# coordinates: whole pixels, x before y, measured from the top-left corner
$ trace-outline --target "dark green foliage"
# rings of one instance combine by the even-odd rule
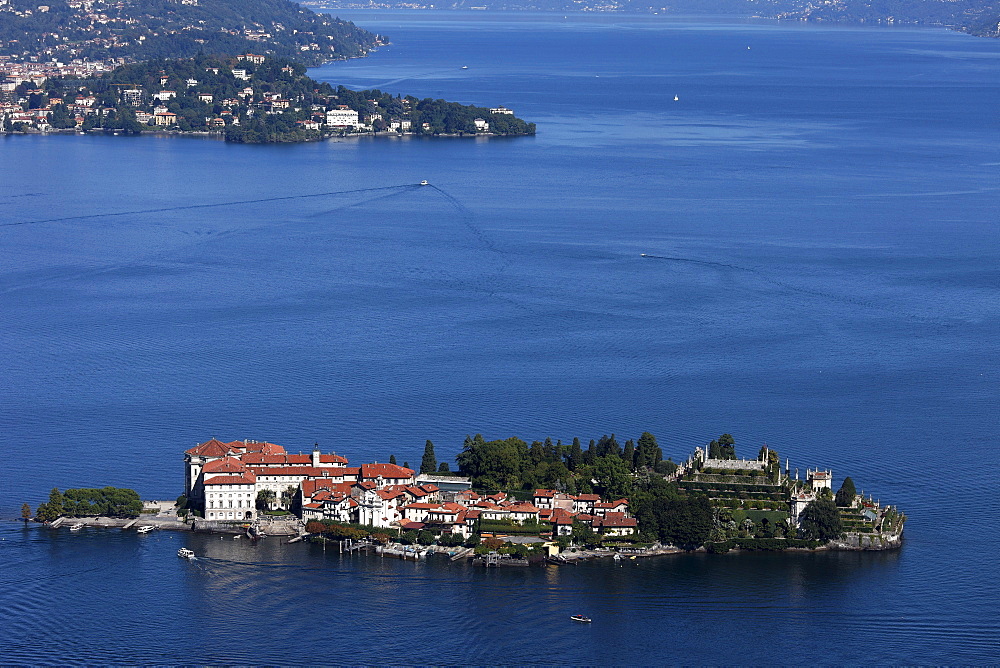
[[[626,442],[622,458],[626,465],[631,470],[635,470],[635,445],[631,439],[626,441]]]
[[[436,538],[436,534],[430,530],[424,529],[420,529],[417,533],[416,539],[419,544],[424,545],[432,545]]]
[[[438,545],[446,547],[456,547],[460,546],[464,543],[464,539],[461,535],[446,533],[440,536],[437,540]]]
[[[21,514],[22,520],[26,523],[31,519],[32,515],[31,506],[26,502],[22,504],[21,510]]]
[[[397,461],[396,458],[394,454],[392,454],[389,459],[389,463],[393,465],[397,465]]]
[[[176,507],[179,511],[188,508],[188,498],[185,494],[181,494],[183,495],[178,496],[175,502]]]
[[[667,460],[662,460],[657,462],[654,469],[656,473],[663,475],[668,475],[672,474],[677,470],[678,466],[676,463],[669,459]]]
[[[607,456],[598,457],[593,467],[593,476],[595,489],[603,498],[615,499],[629,496],[633,489],[633,478],[630,470],[620,456],[611,452]]]
[[[425,447],[420,467],[420,473],[432,473],[436,471],[437,467],[437,462],[433,444],[431,440],[427,439],[425,445]]]
[[[36,513],[37,519],[46,522],[52,521],[65,514],[64,497],[57,487],[50,490],[49,501],[38,506]]]
[[[466,445],[456,459],[462,474],[472,478],[473,485],[478,488],[490,490],[509,489],[521,487],[521,476],[525,469],[528,459],[528,445],[518,438],[511,438],[486,442],[479,433],[474,438],[466,440]]]
[[[53,489],[48,503],[40,505],[37,514],[40,520],[50,521],[61,515],[73,517],[87,516],[136,517],[142,513],[142,504],[138,493],[130,489],[122,489],[108,486],[100,489],[68,489],[64,494],[60,494],[58,489]]]
[[[736,460],[735,445],[735,441],[731,434],[726,433],[719,437],[718,442],[722,459]]]
[[[828,498],[821,497],[808,504],[802,512],[800,520],[800,532],[803,538],[810,539],[815,539],[825,542],[839,537],[842,532],[842,527],[840,513],[833,501]]]
[[[835,501],[836,505],[842,507],[848,507],[853,505],[857,494],[857,492],[853,481],[850,477],[846,477],[836,494]]]
[[[643,432],[639,438],[637,444],[635,456],[635,466],[638,470],[655,467],[656,462],[663,457],[658,457],[659,447],[656,439],[654,435],[648,432]]]
[[[449,474],[450,472],[450,467],[448,462],[441,462],[438,468],[438,473]]]
[[[801,548],[814,549],[821,546],[823,542],[818,540],[806,539],[751,538],[736,538],[725,541],[713,542],[706,543],[706,547],[709,553],[716,554],[723,554],[734,548],[750,551],[780,551],[792,548]]]

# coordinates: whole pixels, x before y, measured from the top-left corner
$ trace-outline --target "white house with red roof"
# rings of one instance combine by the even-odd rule
[[[414,470],[393,464],[384,464],[375,463],[371,464],[362,464],[359,480],[363,482],[374,481],[379,489],[390,486],[406,486],[415,485]]]

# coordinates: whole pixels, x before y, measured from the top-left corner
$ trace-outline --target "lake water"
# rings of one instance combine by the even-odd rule
[[[347,557],[270,539],[259,546],[214,537],[85,530],[76,534],[0,523],[0,663],[995,663],[1000,655],[998,632],[997,410],[1000,256],[996,199],[1000,183],[1000,42],[940,30],[860,29],[637,17],[414,13],[342,14],[394,41],[372,57],[313,70],[333,83],[510,108],[539,126],[537,137],[506,139],[364,139],[289,146],[240,146],[195,139],[100,137],[0,137],[0,362],[0,431],[5,454],[0,516],[17,518],[21,502],[41,503],[52,486],[132,486],[147,498],[174,498],[183,486],[181,451],[210,437],[270,439],[297,453],[317,442],[356,461],[418,461],[427,437],[450,460],[468,433],[568,440],[653,432],[674,460],[726,431],[748,457],[765,442],[800,468],[825,466],[910,515],[903,550],[882,554],[680,556],[626,565],[487,572],[466,566]],[[206,557],[190,564],[174,556],[184,543]],[[592,626],[572,625],[567,618],[580,611],[594,618]]]

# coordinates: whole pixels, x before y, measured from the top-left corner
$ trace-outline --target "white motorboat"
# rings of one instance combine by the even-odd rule
[[[69,527],[70,531],[77,531],[81,530],[84,526],[84,524],[79,522],[74,524]]]
[[[144,525],[137,528],[137,532],[140,534],[144,534],[153,531],[156,527],[152,525]]]
[[[196,557],[194,551],[183,547],[178,550],[177,555],[182,558],[189,559],[195,559]]]

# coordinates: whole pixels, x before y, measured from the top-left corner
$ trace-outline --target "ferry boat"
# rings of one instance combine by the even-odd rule
[[[179,557],[187,559],[195,559],[195,555],[194,551],[183,547],[178,550],[177,555]]]
[[[150,525],[144,525],[137,528],[137,533],[142,534],[148,533],[154,530],[156,526]]]
[[[570,618],[572,621],[584,623],[590,623],[593,621],[589,617],[582,615],[572,615]]]

